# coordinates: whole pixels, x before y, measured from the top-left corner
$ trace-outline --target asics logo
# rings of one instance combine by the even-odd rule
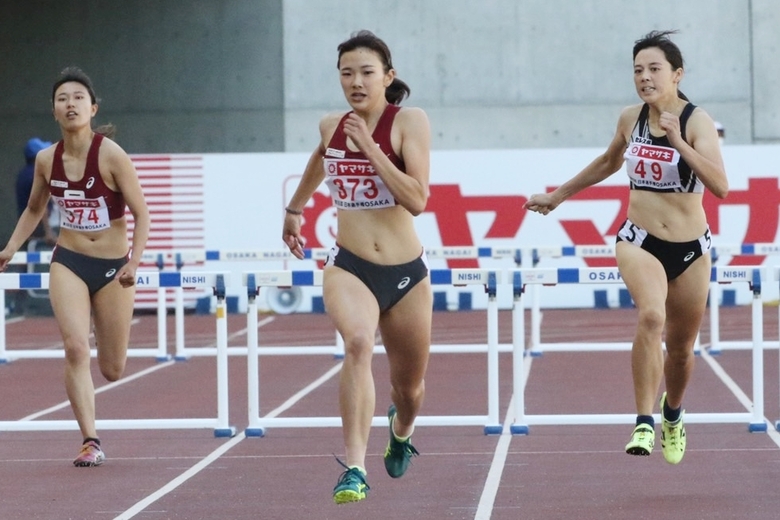
[[[113,268],[106,272],[105,277],[108,278],[113,276],[116,274],[116,270],[117,269]]]
[[[684,261],[684,262],[688,262],[689,261],[694,257],[695,253],[696,252],[692,251],[685,256]]]
[[[397,287],[398,289],[402,289],[406,287],[410,282],[410,277],[406,276],[408,277],[404,277],[398,285]]]
[[[86,188],[89,189],[94,185],[95,179],[94,177],[90,177],[86,185]]]

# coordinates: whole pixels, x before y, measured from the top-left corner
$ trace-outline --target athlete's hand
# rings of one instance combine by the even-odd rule
[[[136,273],[136,268],[129,263],[127,263],[119,269],[115,277],[115,279],[119,281],[120,285],[125,288],[131,287],[135,285]]]
[[[304,259],[304,254],[303,249],[305,245],[305,239],[300,235],[301,219],[301,215],[295,215],[287,213],[285,217],[283,229],[283,240],[294,256],[299,259]]]
[[[5,250],[0,251],[0,272],[4,272],[15,253],[10,251],[3,249]]]
[[[557,204],[551,194],[546,193],[544,194],[533,194],[530,198],[524,205],[524,209],[546,215],[557,207]]]
[[[353,143],[357,146],[359,150],[365,154],[372,146],[376,147],[372,136],[369,131],[365,120],[353,112],[348,115],[343,127],[345,135],[351,139]]]
[[[678,143],[682,142],[679,117],[672,113],[663,111],[659,119],[659,126],[664,130],[671,145],[677,148]]]

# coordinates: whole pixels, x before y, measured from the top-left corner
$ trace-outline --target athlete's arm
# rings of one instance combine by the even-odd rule
[[[524,206],[528,210],[546,214],[553,210],[564,201],[586,188],[604,180],[620,169],[624,161],[623,155],[627,145],[627,138],[638,115],[638,106],[631,106],[623,109],[619,118],[615,134],[606,151],[595,159],[580,172],[571,179],[563,184],[551,193],[533,195]]]
[[[288,204],[287,208],[296,212],[302,212],[305,206],[325,177],[323,161],[326,145],[329,141],[342,114],[328,114],[321,119],[320,126],[321,141],[311,154],[306,166],[300,182]],[[293,255],[300,259],[304,257],[303,249],[305,241],[301,234],[301,214],[292,214],[285,211],[283,230],[283,240]]]
[[[395,199],[414,216],[423,212],[427,204],[429,193],[430,148],[430,126],[426,113],[420,108],[403,108],[397,114],[394,122],[401,134],[400,152],[399,156],[404,161],[406,172],[400,171],[374,142],[363,119],[354,114],[350,115],[344,126],[345,135],[349,136],[370,162]]]
[[[686,134],[689,144],[682,139],[678,118],[672,114],[663,113],[658,124],[666,131],[670,144],[677,149],[682,157],[709,191],[719,198],[725,198],[728,193],[728,182],[721,154],[718,136],[712,118],[702,109],[697,107],[688,120],[686,128]]]
[[[141,261],[142,255],[148,239],[150,230],[150,214],[141,187],[136,170],[130,158],[119,145],[105,138],[104,143],[106,150],[110,173],[117,187],[124,197],[127,206],[133,216],[134,224],[132,243],[132,253],[128,263],[117,274],[117,278],[123,286],[130,286],[134,284],[136,270]]]

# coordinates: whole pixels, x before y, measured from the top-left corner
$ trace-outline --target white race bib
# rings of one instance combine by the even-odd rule
[[[80,231],[99,231],[110,227],[110,220],[107,206],[104,197],[100,197],[96,199],[90,199],[68,196],[64,197],[52,197],[55,205],[59,210],[61,216],[60,221],[60,227]]]
[[[664,190],[683,188],[678,167],[680,156],[679,152],[673,148],[634,142],[629,144],[624,156],[627,163],[627,174],[636,187]]]
[[[353,210],[364,209],[380,209],[395,206],[396,202],[389,190],[368,160],[356,159],[326,159],[324,161],[326,176],[326,184],[330,191],[334,206],[339,209]]]

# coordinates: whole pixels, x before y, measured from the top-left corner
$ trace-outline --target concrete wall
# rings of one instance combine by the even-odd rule
[[[22,164],[22,147],[30,135],[56,141],[60,134],[50,115],[50,86],[63,66],[77,63],[90,74],[103,101],[97,122],[114,122],[119,128],[117,140],[130,153],[309,151],[317,144],[317,123],[324,112],[346,109],[336,72],[337,45],[358,28],[372,29],[390,45],[399,77],[409,83],[413,94],[406,104],[424,107],[431,119],[434,149],[469,149],[605,146],[612,136],[621,107],[638,101],[632,83],[632,42],[651,29],[680,29],[676,39],[687,61],[683,92],[726,126],[728,144],[780,142],[780,97],[776,96],[780,72],[780,3],[773,0],[657,0],[647,3],[623,0],[204,0],[108,2],[96,0],[0,2],[0,119],[0,245],[6,242],[15,220],[13,177]]]
[[[777,25],[780,17],[780,3],[773,0],[655,0],[646,4],[628,0],[481,0],[455,0],[431,2],[400,0],[395,2],[322,0],[314,3],[303,0],[285,0],[285,67],[286,143],[289,150],[310,149],[316,141],[316,122],[323,112],[345,106],[336,75],[336,46],[355,30],[367,27],[390,45],[398,75],[413,88],[407,104],[424,107],[431,118],[434,149],[605,146],[612,137],[621,107],[638,101],[632,82],[632,48],[634,41],[653,29],[680,29],[676,40],[686,61],[686,75],[681,86],[686,95],[725,125],[729,143],[739,144],[780,139],[780,99],[775,94],[780,71]]]
[[[16,172],[24,163],[22,151],[27,138],[37,136],[53,141],[61,137],[51,115],[51,86],[64,66],[76,64],[92,77],[97,95],[103,99],[96,123],[114,122],[118,130],[116,139],[129,153],[196,153],[281,151],[284,147],[282,17],[282,0],[143,0],[123,2],[92,0],[33,1],[0,3],[0,119],[0,248],[6,243],[16,219],[14,184]]]

